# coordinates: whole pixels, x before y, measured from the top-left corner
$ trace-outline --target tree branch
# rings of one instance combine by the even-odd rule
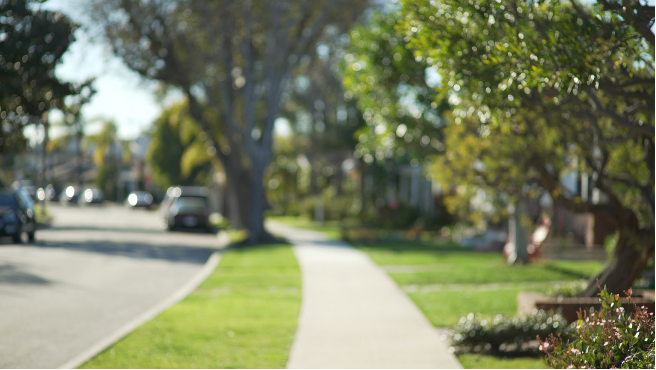
[[[607,117],[612,119],[616,124],[629,130],[652,137],[655,135],[655,127],[648,124],[641,125],[636,122],[628,121],[623,117],[614,112],[610,111],[604,109],[601,102],[592,90],[588,90],[588,96],[592,102],[594,110],[599,113]]]
[[[253,37],[252,4],[252,0],[245,0],[243,3],[243,9],[245,36],[241,44],[242,54],[245,61],[244,76],[245,80],[244,91],[244,102],[243,106],[245,111],[244,113],[246,128],[246,134],[250,135],[255,125],[254,104],[254,96],[253,96],[255,84],[253,73],[254,68],[253,45]]]

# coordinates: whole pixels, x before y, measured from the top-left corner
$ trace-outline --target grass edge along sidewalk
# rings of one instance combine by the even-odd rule
[[[301,278],[300,269],[290,246],[282,244],[229,249],[224,252],[218,267],[193,293],[152,320],[146,323],[87,362],[80,368],[284,368],[295,336],[301,304]]]

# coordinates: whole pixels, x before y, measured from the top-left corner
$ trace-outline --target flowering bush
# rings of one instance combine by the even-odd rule
[[[611,294],[604,289],[599,293],[602,306],[601,311],[586,315],[580,311],[576,329],[576,335],[573,341],[564,341],[561,337],[550,334],[544,342],[540,341],[540,348],[546,355],[551,368],[654,368],[654,318],[653,313],[648,313],[646,307],[635,307],[635,314],[626,313],[623,307],[618,294]],[[629,303],[631,298],[631,289],[626,292]]]

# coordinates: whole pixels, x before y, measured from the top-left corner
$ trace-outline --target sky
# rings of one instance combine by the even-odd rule
[[[79,0],[50,0],[41,6],[49,10],[61,11],[83,26],[75,32],[76,40],[71,46],[56,69],[56,75],[62,80],[72,82],[82,82],[89,78],[95,77],[94,86],[97,92],[92,99],[83,109],[83,115],[88,122],[87,133],[93,133],[99,131],[102,124],[101,120],[112,120],[117,124],[119,136],[124,139],[132,139],[137,137],[150,126],[153,121],[161,112],[162,104],[156,101],[154,94],[156,84],[145,80],[125,66],[120,59],[114,56],[106,44],[92,40],[88,31],[84,26],[88,23],[83,15]],[[32,128],[25,133],[34,141],[39,142],[43,134]],[[61,114],[54,111],[51,115],[51,123],[61,119]],[[54,128],[51,132],[52,137],[63,134],[63,129]],[[180,95],[168,97],[164,104],[176,99]]]

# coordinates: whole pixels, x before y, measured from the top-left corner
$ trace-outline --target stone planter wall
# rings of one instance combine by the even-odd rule
[[[592,309],[596,311],[601,309],[601,305],[598,297],[589,298],[567,297],[549,297],[539,293],[531,292],[520,292],[518,295],[518,312],[520,315],[529,313],[535,308],[547,311],[560,311],[567,321],[571,323],[577,321],[578,317],[577,313],[581,310],[588,312]],[[628,312],[634,311],[634,304],[647,307],[648,311],[653,313],[655,312],[654,291],[635,291],[630,303],[624,298],[621,299],[622,305]]]

